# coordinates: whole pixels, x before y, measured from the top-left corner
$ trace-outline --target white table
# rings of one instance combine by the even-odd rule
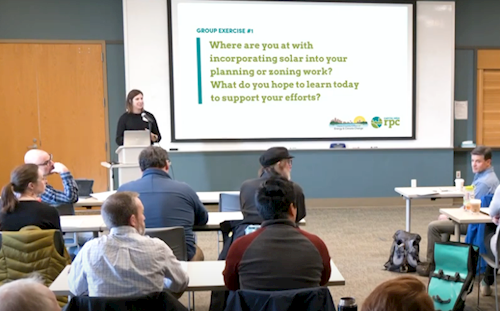
[[[94,232],[94,234],[107,230],[107,227],[104,222],[101,215],[73,215],[69,216],[61,216],[61,232]],[[208,222],[204,225],[193,227],[194,231],[216,231],[220,230],[220,223],[226,221],[243,219],[243,214],[240,212],[208,212]],[[305,225],[306,223],[305,219],[302,219],[299,223],[299,225]]]
[[[101,206],[104,200],[110,195],[117,191],[109,191],[107,192],[98,193],[92,194],[92,198],[81,198],[73,205],[76,207],[80,207]],[[239,191],[214,191],[212,192],[197,192],[198,197],[203,204],[218,204],[219,202],[220,193],[239,194]]]
[[[201,291],[224,290],[226,289],[222,273],[225,267],[225,261],[200,261],[198,262],[182,262],[183,268],[187,270],[189,277],[189,284],[186,291]],[[56,296],[70,296],[71,294],[69,290],[68,277],[70,266],[68,265],[52,283],[49,288]],[[332,272],[329,280],[326,286],[340,286],[345,285],[345,280],[334,263],[330,261],[331,268]]]
[[[425,199],[454,198],[458,198],[463,197],[464,193],[463,191],[459,191],[454,187],[396,187],[394,190],[406,199],[406,231],[411,233],[411,199]]]
[[[492,221],[490,216],[485,214],[481,212],[479,213],[475,213],[469,212],[462,208],[442,208],[439,212],[445,215],[453,221],[455,225],[455,235],[460,243],[460,224],[474,224],[491,223]]]

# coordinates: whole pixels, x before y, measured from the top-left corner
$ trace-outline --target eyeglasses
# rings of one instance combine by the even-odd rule
[[[46,161],[40,164],[37,165],[39,166],[46,166],[52,162],[53,156],[52,154],[49,154],[49,160]]]

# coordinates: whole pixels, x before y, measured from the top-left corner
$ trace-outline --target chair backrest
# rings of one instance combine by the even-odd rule
[[[257,310],[266,311],[271,311],[278,310],[282,311],[291,310],[312,310],[335,311],[335,306],[330,292],[327,287],[313,287],[315,288],[294,289],[290,290],[274,291],[240,290],[230,291],[225,310],[228,311],[238,310],[245,311]]]
[[[165,292],[161,292],[139,297],[97,297],[79,296],[73,297],[64,309],[66,311],[101,311],[99,310],[114,311],[130,310],[139,311],[143,310],[147,311],[151,310],[174,311],[187,311],[187,308],[181,304],[178,300],[169,293]]]
[[[158,228],[146,228],[145,234],[151,237],[155,237],[160,239],[164,241],[172,250],[177,259],[181,261],[187,261],[187,248],[185,238],[185,232],[183,227],[177,226],[178,227]]]
[[[67,215],[75,215],[75,210],[73,204],[69,203],[65,203],[65,204],[56,205],[55,207],[58,211],[60,216]]]
[[[81,197],[86,197],[93,193],[93,188],[94,180],[92,179],[75,179],[75,181],[78,187],[78,195]]]
[[[239,194],[227,193],[220,193],[219,204],[219,211],[222,212],[230,212],[241,211]]]

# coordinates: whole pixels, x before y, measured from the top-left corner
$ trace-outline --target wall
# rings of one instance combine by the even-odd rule
[[[456,28],[455,79],[455,100],[466,100],[469,102],[468,111],[468,120],[455,120],[454,124],[455,128],[454,138],[455,146],[459,146],[462,141],[469,140],[475,141],[476,129],[476,112],[475,108],[476,104],[476,50],[482,48],[496,48],[500,49],[500,36],[497,35],[500,28],[500,1],[478,0],[458,0],[456,3]],[[470,154],[461,152],[455,154],[453,159],[454,163],[454,171],[460,170],[467,183],[471,183],[473,178],[473,174],[470,167]],[[500,161],[500,153],[496,152],[493,155],[493,165]]]
[[[392,188],[410,184],[410,179],[417,178],[419,186],[452,184],[455,169],[461,169],[468,183],[472,182],[468,155],[464,153],[453,155],[452,150],[379,150],[347,151],[301,151],[293,152],[297,157],[294,162],[293,178],[303,185],[307,196],[311,198],[342,197],[383,197],[396,196]],[[118,0],[87,0],[83,1],[69,0],[0,0],[0,39],[95,40],[106,40],[110,131],[110,139],[114,141],[116,123],[123,110],[123,100],[125,92],[125,74],[123,48],[123,21],[122,2]],[[497,34],[500,27],[500,2],[485,0],[457,0],[456,5],[456,46],[469,48],[456,50],[455,99],[460,100],[469,100],[469,117],[474,112],[475,96],[474,47],[489,46],[500,47],[500,38]],[[220,153],[218,152],[172,154],[175,177],[188,182],[197,190],[236,190],[243,179],[255,176],[258,166],[258,153],[250,152]],[[474,140],[474,117],[466,121],[455,121],[455,146],[464,140]],[[500,156],[495,152],[494,159]]]
[[[87,0],[83,1],[77,0],[0,0],[0,40],[16,39],[31,40],[106,40],[108,103],[111,147],[108,149],[113,157],[116,146],[114,142],[116,124],[120,115],[124,110],[125,85],[124,70],[123,29],[122,0]]]

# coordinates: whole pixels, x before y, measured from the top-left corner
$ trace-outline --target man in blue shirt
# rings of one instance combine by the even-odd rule
[[[70,204],[78,202],[78,187],[72,175],[68,169],[64,164],[58,162],[54,162],[52,155],[42,150],[36,149],[31,149],[25,155],[24,160],[26,164],[37,164],[45,176],[53,174],[57,174],[61,177],[64,189],[63,191],[57,190],[47,183],[45,191],[41,196],[41,201],[48,204],[53,205]]]
[[[208,220],[208,213],[204,206],[193,189],[185,183],[173,180],[168,173],[170,165],[167,151],[161,147],[151,146],[144,149],[139,156],[139,164],[143,175],[140,179],[124,184],[118,188],[118,192],[123,191],[130,191],[139,193],[139,198],[144,206],[144,214],[146,218],[146,228],[154,228],[180,226],[184,227],[186,241],[188,260],[193,261],[201,261],[205,259],[202,250],[195,244],[195,235],[193,231],[193,225],[205,225]]]
[[[481,199],[484,195],[493,194],[499,185],[499,181],[491,164],[492,152],[490,148],[482,146],[477,146],[471,153],[471,162],[472,170],[475,175],[472,184],[474,187],[474,198]],[[429,276],[429,273],[434,270],[434,246],[436,242],[449,241],[450,235],[454,233],[454,223],[445,216],[441,214],[437,221],[434,221],[429,224],[428,229],[427,262],[421,262],[417,268],[417,272],[422,276]],[[462,224],[460,227],[461,234],[466,234],[467,232],[468,224]]]

